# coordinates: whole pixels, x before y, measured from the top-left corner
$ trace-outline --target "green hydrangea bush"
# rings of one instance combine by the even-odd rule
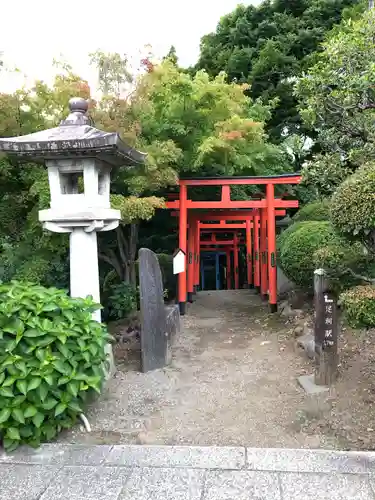
[[[352,327],[375,327],[375,286],[371,285],[362,285],[351,288],[340,295],[340,302],[344,310],[345,315],[348,322]]]
[[[0,438],[5,449],[12,450],[23,443],[36,447],[42,442],[51,440],[63,429],[69,428],[74,425],[90,399],[96,393],[100,393],[107,363],[105,352],[105,347],[110,338],[104,325],[92,320],[92,312],[100,307],[90,298],[82,299],[69,297],[65,291],[33,284],[14,281],[10,283],[0,285]]]

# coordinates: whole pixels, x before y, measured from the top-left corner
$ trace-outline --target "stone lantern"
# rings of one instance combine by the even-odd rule
[[[121,212],[110,208],[110,175],[113,168],[122,167],[129,168],[133,165],[142,164],[145,159],[145,154],[131,148],[122,141],[117,133],[104,132],[95,128],[87,115],[88,105],[86,99],[74,98],[69,101],[70,115],[57,127],[24,136],[0,139],[0,151],[24,160],[47,165],[51,199],[50,208],[39,212],[39,219],[45,229],[61,233],[70,233],[70,292],[73,297],[85,297],[91,294],[96,302],[100,302],[99,277],[97,243],[97,232],[111,230],[118,227]],[[93,313],[96,320],[101,321],[100,310]]]

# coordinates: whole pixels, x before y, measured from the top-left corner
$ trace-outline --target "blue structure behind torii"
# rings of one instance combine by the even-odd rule
[[[208,259],[212,261],[213,256],[215,259],[215,278],[216,290],[220,290],[221,288],[220,264],[220,259],[219,261],[221,255],[226,255],[226,253],[218,251],[219,252],[214,252],[210,251],[210,252],[201,251],[200,271],[201,273],[201,287],[203,291],[205,288],[205,271],[209,263]]]

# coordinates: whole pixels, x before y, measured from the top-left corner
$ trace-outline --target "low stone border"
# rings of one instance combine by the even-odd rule
[[[348,452],[321,450],[253,448],[238,447],[160,446],[118,445],[113,446],[101,445],[92,446],[82,445],[49,444],[41,446],[38,450],[22,448],[10,454],[0,453],[0,464],[56,465],[61,466],[100,466],[166,468],[183,468],[223,470],[242,470],[278,472],[360,474],[364,473],[375,472],[375,452]]]

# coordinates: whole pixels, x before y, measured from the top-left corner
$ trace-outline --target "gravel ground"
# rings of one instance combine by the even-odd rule
[[[93,430],[89,435],[77,428],[65,435],[62,440],[70,442],[164,444],[227,445],[244,445],[258,447],[325,448],[343,448],[335,432],[322,432],[318,426],[313,433],[307,423],[315,423],[332,407],[327,401],[306,396],[295,380],[298,376],[312,371],[311,363],[298,352],[290,326],[279,314],[271,315],[259,297],[247,290],[234,291],[201,292],[197,301],[189,307],[188,313],[182,320],[182,333],[175,343],[172,366],[142,375],[137,370],[137,360],[129,358],[118,364],[118,371],[101,398],[90,410],[89,417]]]

